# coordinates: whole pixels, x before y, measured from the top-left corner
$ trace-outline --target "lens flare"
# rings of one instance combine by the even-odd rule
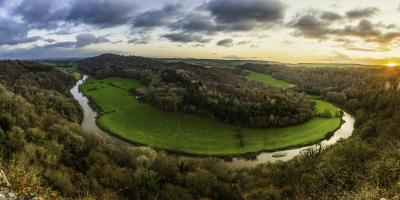
[[[396,63],[387,63],[386,65],[389,67],[395,67],[399,65]]]

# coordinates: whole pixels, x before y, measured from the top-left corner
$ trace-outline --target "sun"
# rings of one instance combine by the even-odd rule
[[[395,67],[399,65],[396,63],[387,63],[386,66],[391,67]]]

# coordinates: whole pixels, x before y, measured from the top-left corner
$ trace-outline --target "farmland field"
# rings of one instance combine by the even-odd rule
[[[300,125],[282,128],[257,129],[251,128],[243,128],[238,133],[238,128],[232,125],[212,120],[206,117],[196,115],[165,112],[158,109],[146,103],[140,102],[132,94],[128,89],[143,87],[138,81],[113,77],[100,80],[90,77],[82,86],[82,92],[91,97],[102,110],[98,119],[97,123],[101,128],[114,135],[130,142],[148,145],[153,147],[173,151],[201,155],[236,155],[250,153],[265,150],[273,150],[305,145],[319,141],[325,137],[327,133],[333,131],[340,125],[340,121],[338,117],[326,118],[321,118],[317,117]],[[325,109],[327,104],[320,102],[320,107]]]
[[[254,72],[250,72],[250,74],[246,77],[248,80],[259,81],[269,85],[276,86],[276,87],[289,88],[294,87],[294,85],[281,80],[276,79],[274,78],[270,75]]]

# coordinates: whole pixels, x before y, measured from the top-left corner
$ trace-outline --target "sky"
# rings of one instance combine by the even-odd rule
[[[194,0],[68,0],[61,1],[53,0],[0,0],[0,58],[5,59],[67,58],[93,56],[106,53],[152,57],[206,58],[227,59],[247,59],[277,61],[288,63],[353,63],[386,65],[390,63],[400,63],[400,0],[360,0],[356,1],[342,0]]]

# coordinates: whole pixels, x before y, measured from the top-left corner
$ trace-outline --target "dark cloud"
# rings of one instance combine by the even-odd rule
[[[181,33],[169,33],[171,34],[166,34],[162,35],[162,37],[168,39],[169,41],[176,42],[187,43],[191,42],[202,43],[206,43],[210,42],[210,39],[205,38],[202,36],[193,34]]]
[[[353,36],[358,37],[363,39],[367,42],[372,42],[384,44],[388,43],[400,37],[400,32],[391,32],[383,33],[377,28],[378,26],[369,21],[364,19],[365,20],[361,20],[357,26],[348,26],[340,32],[340,35],[349,36]]]
[[[52,44],[48,44],[41,47],[48,49],[53,48],[72,48],[76,46],[76,42],[59,42]]]
[[[295,29],[295,34],[308,38],[313,38],[321,40],[329,39],[331,37],[341,37],[342,40],[347,39],[345,37],[356,37],[362,39],[366,42],[371,42],[385,44],[390,42],[400,37],[400,32],[389,32],[385,33],[379,30],[380,24],[374,24],[370,21],[365,19],[361,20],[356,26],[349,25],[342,28],[337,28],[337,26],[333,26],[334,23],[331,21],[321,20],[322,16],[319,16],[315,14],[306,14],[308,15],[301,16],[297,19],[289,23],[289,27],[290,26]]]
[[[65,10],[59,6],[59,2],[52,0],[37,0],[33,1],[29,0],[23,0],[12,12],[17,15],[21,15],[23,20],[31,27],[36,28],[51,28],[56,26],[58,21],[63,19],[65,15]]]
[[[110,42],[110,40],[103,36],[97,37],[95,35],[91,34],[81,34],[76,37],[76,48],[83,47],[93,44],[105,43]]]
[[[217,46],[229,47],[233,46],[233,40],[231,39],[225,39],[221,40],[217,42]]]
[[[381,31],[375,28],[371,21],[367,20],[361,20],[357,26],[350,26],[344,27],[346,28],[341,31],[341,35],[346,35],[355,36],[363,38],[372,37],[376,37],[381,35]]]
[[[48,44],[40,47],[48,49],[51,48],[80,48],[88,46],[94,44],[106,43],[111,42],[109,39],[103,36],[96,37],[95,35],[91,34],[81,34],[76,36],[76,41],[60,42],[55,43],[51,44]]]
[[[296,29],[296,33],[297,35],[301,35],[308,38],[325,39],[327,38],[327,35],[331,34],[335,31],[331,29],[330,28],[331,23],[323,20],[320,20],[317,16],[310,14],[302,16],[301,17],[289,23],[290,26]]]
[[[215,19],[215,21],[218,25],[219,29],[223,30],[234,31],[247,31],[263,27],[267,27],[280,22],[284,16],[285,6],[278,0],[245,0],[247,1],[239,0],[213,0],[205,5],[206,8],[211,14]]]
[[[85,0],[83,1],[79,0],[75,0],[69,10],[66,21],[71,21],[77,23],[81,23],[95,25],[101,27],[111,27],[127,23],[130,19],[136,7],[132,0]]]
[[[10,50],[0,49],[0,58],[26,59],[47,58],[57,58],[70,57],[87,57],[97,55],[106,52],[81,48],[93,44],[97,44],[105,42],[111,42],[103,36],[97,37],[91,34],[82,34],[77,36],[75,41],[59,42],[51,43],[41,46],[35,45],[29,48],[18,48]]]
[[[201,9],[188,15],[172,24],[168,27],[175,31],[204,33],[209,34],[214,34],[218,32],[250,31],[257,29],[267,29],[276,24],[280,23],[284,16],[285,6],[278,0],[245,0],[247,1],[239,0],[213,0],[200,7]]]
[[[44,28],[49,29],[57,27],[60,23],[83,24],[93,25],[101,28],[106,27],[110,27],[125,24],[130,20],[136,7],[134,3],[130,0],[73,0],[69,2],[65,2],[52,0],[23,0],[12,10],[13,14],[21,16],[22,18],[30,27],[43,29]]]
[[[369,8],[364,8],[354,9],[347,12],[346,15],[348,18],[353,19],[367,18],[372,16],[376,14],[379,10],[378,8],[374,7],[367,7]]]
[[[216,21],[220,23],[231,24],[242,24],[248,22],[274,23],[284,17],[284,11],[285,7],[280,1],[276,0],[245,0],[247,1],[239,0],[211,0],[205,7],[210,11],[212,15],[216,17]]]
[[[18,44],[35,42],[36,41],[41,40],[44,38],[38,36],[30,37],[28,37],[28,29],[26,25],[27,24],[20,23],[15,21],[11,19],[4,18],[0,18],[0,45],[14,45]]]
[[[238,45],[245,45],[250,44],[253,42],[249,41],[241,41],[236,44]]]
[[[385,44],[389,43],[396,39],[400,38],[400,32],[389,32],[380,35],[376,37],[368,38],[365,40],[368,42],[373,42]]]
[[[181,9],[184,7],[180,4],[165,4],[164,7],[158,10],[147,11],[136,16],[133,22],[133,26],[136,27],[148,28],[162,26],[167,25],[170,21],[174,19],[180,14],[181,14]]]
[[[110,51],[105,52],[105,51],[92,50],[86,49],[64,48],[52,48],[48,46],[36,46],[29,48],[19,48],[11,50],[4,51],[0,50],[0,59],[27,59],[60,58],[76,58],[89,57],[97,55],[104,53],[110,53]],[[119,53],[118,51],[113,53]]]
[[[328,11],[324,11],[320,17],[321,19],[331,21],[341,20],[342,18],[342,16],[341,15],[334,12]]]
[[[208,34],[212,34],[218,31],[219,28],[218,28],[216,24],[212,19],[211,21],[211,16],[206,15],[201,13],[192,13],[184,18],[177,21],[169,26],[172,30],[181,30],[185,32],[203,32]]]
[[[147,44],[149,42],[150,38],[150,36],[144,36],[142,37],[134,38],[129,40],[128,43],[131,44]]]

